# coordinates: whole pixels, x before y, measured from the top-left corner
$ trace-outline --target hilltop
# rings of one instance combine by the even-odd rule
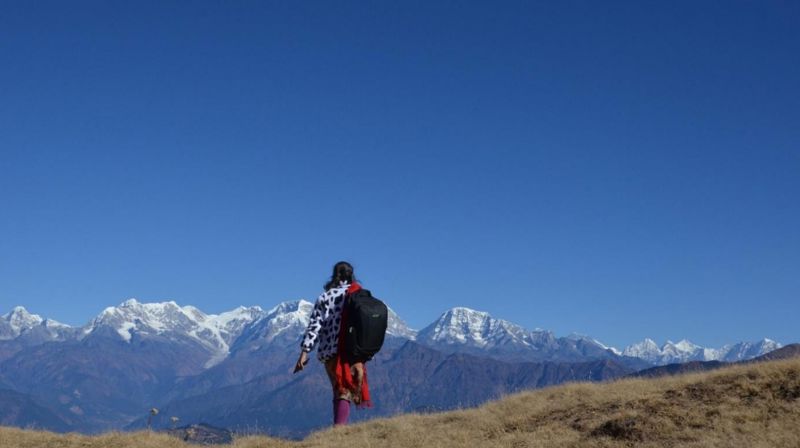
[[[796,429],[800,423],[800,358],[734,366],[710,372],[652,379],[634,378],[599,384],[579,383],[516,394],[474,409],[433,414],[413,414],[316,432],[299,443],[259,436],[239,438],[234,444],[235,448],[359,446],[402,447],[512,446],[517,447],[661,447],[670,446],[693,447],[800,447],[800,434]],[[65,435],[8,428],[1,428],[0,435],[4,447],[104,448],[109,447],[149,448],[160,447],[189,447],[182,442],[162,434],[136,433],[95,436]]]

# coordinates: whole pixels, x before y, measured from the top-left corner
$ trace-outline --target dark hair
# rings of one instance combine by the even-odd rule
[[[338,287],[341,281],[345,281],[349,283],[352,283],[356,281],[353,271],[353,267],[349,262],[341,261],[335,264],[333,268],[333,272],[330,280],[324,286],[325,290],[332,289],[330,288]]]

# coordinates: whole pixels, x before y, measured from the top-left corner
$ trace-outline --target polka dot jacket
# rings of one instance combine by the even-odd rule
[[[339,287],[331,288],[318,297],[310,317],[310,321],[305,333],[301,346],[303,351],[310,352],[318,345],[317,352],[317,357],[320,361],[324,362],[336,355],[341,316],[346,291],[349,287],[349,283],[343,281]]]

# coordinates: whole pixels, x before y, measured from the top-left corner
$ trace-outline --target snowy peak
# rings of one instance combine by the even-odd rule
[[[267,312],[267,318],[272,317],[273,318],[280,315],[293,314],[303,311],[308,311],[310,313],[314,305],[306,300],[302,299],[298,300],[281,302]]]
[[[221,313],[218,315],[212,315],[208,316],[208,323],[219,329],[223,337],[228,345],[232,344],[233,340],[240,335],[243,329],[248,325],[262,318],[266,314],[262,308],[258,306],[253,306],[249,307],[239,306],[233,310]]]
[[[725,346],[717,351],[715,359],[730,362],[739,361],[754,358],[778,349],[782,347],[781,343],[765,338],[756,342],[742,342],[732,345]]]
[[[521,345],[530,345],[528,332],[523,328],[504,320],[492,318],[488,313],[461,307],[455,307],[442,314],[435,322],[419,332],[418,339],[423,342],[436,345],[441,344],[451,345],[458,344],[481,348],[491,347],[513,343]]]
[[[688,353],[692,353],[696,351],[701,348],[701,347],[685,339],[683,339],[676,344],[672,344],[675,349],[681,352]],[[668,340],[667,344],[671,344]]]
[[[51,319],[44,319],[39,315],[30,313],[23,306],[16,306],[9,312],[0,317],[0,340],[8,340],[17,338],[22,336],[28,339],[32,339],[41,341],[50,340],[64,340],[73,329],[67,325],[63,324]]]
[[[8,313],[3,315],[2,319],[8,324],[9,328],[16,332],[17,334],[41,324],[44,320],[38,315],[29,313],[23,306],[16,306]]]
[[[234,351],[250,343],[255,343],[256,347],[251,347],[251,349],[259,347],[265,343],[270,343],[279,339],[284,343],[295,343],[301,336],[308,325],[313,308],[313,304],[303,299],[299,300],[282,302],[265,313],[257,320],[242,330],[240,335],[232,345]]]
[[[420,331],[419,336],[420,340],[428,342],[434,342],[450,344],[468,344],[482,346],[487,345],[488,328],[492,320],[488,313],[461,307],[455,307],[445,312],[431,325]]]
[[[618,356],[622,355],[622,352],[616,348],[605,344],[587,335],[580,334],[576,333],[573,333],[566,337],[566,339],[578,342],[582,342],[588,344],[593,345],[602,349],[603,350],[609,351]]]
[[[662,356],[665,356],[677,359],[695,360],[703,349],[703,348],[684,339],[676,343],[668,340],[662,347],[661,350]]]
[[[417,331],[410,328],[392,309],[387,307],[388,309],[388,313],[387,334],[393,336],[413,340],[415,340],[417,336]]]
[[[266,317],[263,318],[265,332],[264,336],[267,341],[271,341],[276,337],[285,333],[292,333],[301,334],[308,325],[314,304],[301,299],[296,301],[284,302],[268,311]]]
[[[640,342],[629,346],[624,349],[622,353],[625,356],[638,358],[653,362],[652,360],[660,356],[661,355],[661,351],[658,345],[651,339],[647,338]]]

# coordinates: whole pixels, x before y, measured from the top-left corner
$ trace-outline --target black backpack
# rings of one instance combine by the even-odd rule
[[[370,360],[382,348],[388,323],[388,308],[383,302],[372,296],[369,290],[360,289],[355,292],[346,296],[345,306],[347,315],[347,325],[345,329],[344,342],[345,350],[353,362],[364,362]]]

